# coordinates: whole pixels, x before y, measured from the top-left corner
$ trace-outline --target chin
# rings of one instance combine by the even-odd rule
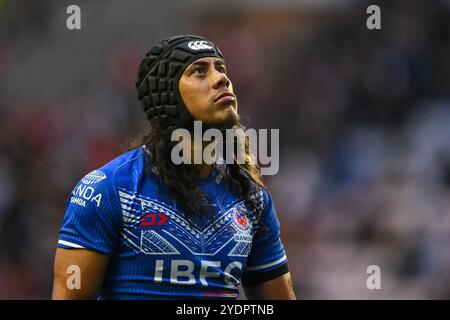
[[[233,115],[229,116],[228,118],[224,120],[219,124],[219,128],[224,129],[228,129],[233,127],[237,124],[238,124],[240,119],[238,114],[234,112]]]
[[[213,121],[208,124],[211,126],[219,129],[221,129],[219,130],[232,128],[234,126],[239,123],[240,119],[239,115],[237,113],[234,109],[231,108],[226,111],[227,112],[221,113],[220,117],[217,118]]]

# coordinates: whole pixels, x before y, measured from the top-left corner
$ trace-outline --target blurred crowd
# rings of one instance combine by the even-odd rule
[[[248,128],[280,128],[280,170],[277,175],[264,177],[273,198],[281,222],[282,234],[298,299],[450,299],[450,3],[446,1],[380,1],[382,30],[367,30],[366,25],[368,1],[321,1],[322,5],[294,6],[289,0],[258,7],[235,3],[197,1],[176,5],[168,12],[163,1],[125,3],[118,1],[78,2],[82,10],[82,31],[68,31],[65,27],[65,1],[22,1],[0,0],[0,299],[48,299],[51,293],[54,252],[67,198],[76,182],[85,174],[123,152],[128,140],[146,131],[147,123],[135,96],[134,81],[139,61],[152,44],[169,35],[185,33],[200,34],[213,40],[223,51],[238,99],[243,122]],[[369,290],[366,285],[370,265],[380,266],[381,290]]]

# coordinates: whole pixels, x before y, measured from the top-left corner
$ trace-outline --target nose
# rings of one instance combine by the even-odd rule
[[[230,81],[226,74],[217,70],[213,69],[213,85],[212,85],[214,89],[218,89],[222,87],[228,88],[230,85]]]

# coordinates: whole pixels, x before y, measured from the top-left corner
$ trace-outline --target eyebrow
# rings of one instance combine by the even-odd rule
[[[191,64],[190,68],[194,67],[195,66],[208,66],[209,64],[209,62],[203,61],[195,61]],[[215,60],[214,63],[215,66],[219,65],[224,66],[225,66],[225,62],[222,60]]]

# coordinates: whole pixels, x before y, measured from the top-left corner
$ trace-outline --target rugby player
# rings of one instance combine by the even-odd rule
[[[142,60],[136,83],[139,101],[150,122],[150,129],[137,146],[83,177],[75,187],[66,204],[66,210],[57,245],[54,268],[53,299],[237,299],[239,294],[238,287],[241,283],[248,299],[295,299],[287,258],[280,236],[280,226],[271,196],[264,185],[258,165],[247,161],[243,164],[223,162],[194,164],[174,164],[171,158],[171,150],[177,142],[170,139],[173,131],[180,128],[192,130],[194,120],[201,121],[205,128],[216,128],[220,130],[241,128],[237,99],[227,72],[222,53],[211,41],[192,35],[182,35],[168,38],[153,46]],[[74,265],[79,269],[80,284],[74,288],[67,283]],[[203,148],[192,141],[192,152],[196,147]],[[246,160],[250,156],[246,148]]]

